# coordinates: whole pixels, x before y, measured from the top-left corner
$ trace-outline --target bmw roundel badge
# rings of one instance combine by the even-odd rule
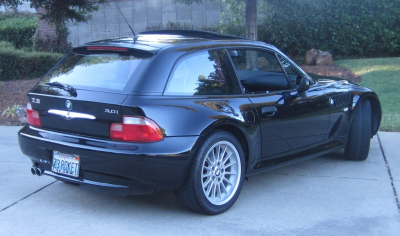
[[[67,100],[65,101],[65,105],[68,110],[72,110],[72,106],[73,108],[71,101]]]

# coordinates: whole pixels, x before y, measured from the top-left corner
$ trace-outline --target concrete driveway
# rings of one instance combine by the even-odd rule
[[[253,177],[244,183],[243,190],[236,204],[226,213],[216,216],[205,216],[187,211],[175,199],[171,192],[163,192],[156,195],[123,197],[108,195],[83,189],[78,186],[64,183],[47,176],[39,177],[30,174],[31,161],[20,152],[17,139],[17,132],[20,127],[12,127],[0,126],[0,235],[166,235],[381,235],[400,235],[400,215],[396,190],[400,194],[400,160],[398,152],[400,145],[400,133],[389,133],[381,132],[373,138],[369,157],[366,161],[360,162],[343,160],[340,152],[313,159]]]

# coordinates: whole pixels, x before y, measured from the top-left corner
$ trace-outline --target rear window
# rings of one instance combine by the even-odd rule
[[[77,89],[101,91],[120,92],[124,92],[129,93],[132,89],[133,84],[141,74],[146,65],[150,61],[150,57],[139,56],[125,52],[95,53],[86,54],[84,53],[70,52],[54,67],[52,68],[40,82],[39,85],[46,86],[46,83],[52,83],[56,82],[69,85]]]
[[[241,89],[239,83],[235,77],[233,68],[225,49],[218,49],[214,50],[203,51],[191,54],[190,54],[180,59],[173,70],[169,83],[165,92],[166,95],[232,95],[241,94]]]

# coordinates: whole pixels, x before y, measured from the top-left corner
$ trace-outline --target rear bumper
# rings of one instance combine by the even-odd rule
[[[193,148],[199,136],[179,137],[166,137],[163,141],[152,143],[130,143],[118,142],[107,140],[95,139],[49,131],[36,128],[27,125],[20,130],[18,134],[19,144],[22,152],[29,157],[34,165],[41,165],[45,170],[44,174],[66,181],[77,183],[84,186],[93,187],[106,190],[114,190],[123,194],[143,194],[150,193],[161,190],[170,190],[177,189],[183,182],[186,176],[190,164]],[[51,169],[53,150],[65,153],[80,155],[80,173],[78,178],[70,177],[52,172]]]

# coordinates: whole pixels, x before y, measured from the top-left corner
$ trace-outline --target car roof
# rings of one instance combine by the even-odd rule
[[[162,49],[179,45],[185,45],[198,46],[206,42],[210,43],[211,42],[219,43],[223,42],[227,46],[231,43],[233,44],[238,43],[251,45],[260,44],[273,48],[275,48],[274,46],[256,41],[251,40],[241,37],[213,32],[198,30],[185,30],[180,29],[176,30],[156,30],[140,32],[138,35],[131,37],[123,37],[101,40],[87,43],[83,46],[114,46],[142,50],[155,54]]]

